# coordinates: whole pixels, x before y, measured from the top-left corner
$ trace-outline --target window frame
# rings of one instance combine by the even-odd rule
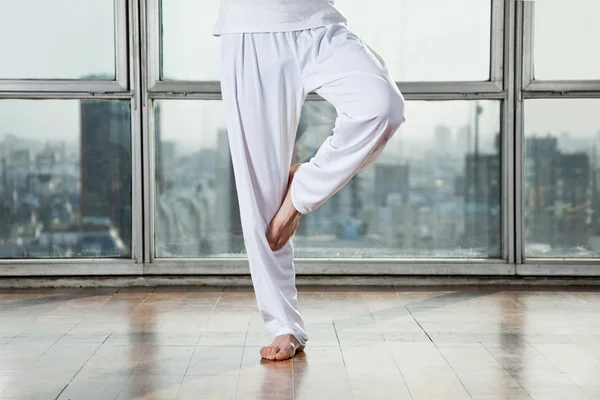
[[[515,201],[516,267],[516,273],[520,276],[557,276],[596,277],[600,276],[600,258],[561,258],[526,257],[525,252],[524,192],[524,145],[525,141],[524,122],[524,101],[531,99],[600,99],[600,81],[580,80],[533,80],[533,61],[534,57],[533,46],[534,42],[533,33],[535,1],[520,1],[516,7],[517,35],[515,46],[517,78],[515,88],[516,101],[515,108],[517,117],[515,121]]]
[[[129,91],[130,87],[129,73],[130,61],[128,55],[129,38],[128,31],[128,25],[131,21],[128,15],[128,0],[113,0],[114,4],[114,15],[115,27],[114,31],[115,49],[115,80],[108,81],[67,79],[0,79],[0,92],[36,92],[85,93],[104,94],[121,93]]]
[[[117,55],[118,81],[68,81],[32,80],[0,81],[0,100],[113,100],[128,101],[130,106],[131,156],[132,168],[131,200],[132,204],[131,236],[131,256],[127,258],[68,258],[20,259],[0,259],[0,276],[67,276],[138,275],[143,272],[143,254],[142,163],[142,143],[141,92],[134,89],[141,76],[141,66],[139,53],[127,49],[135,49],[140,45],[139,26],[139,9],[137,0],[114,0],[116,5],[115,11],[117,39]]]
[[[534,65],[535,59],[534,49],[535,1],[521,1],[522,15],[522,46],[523,51],[522,56],[523,69],[522,76],[522,88],[523,92],[548,92],[548,94],[557,93],[561,94],[565,93],[582,92],[582,93],[589,92],[600,91],[600,80],[539,80],[534,78]]]
[[[504,0],[486,0],[491,2],[490,45],[490,79],[486,81],[454,81],[450,82],[438,81],[427,82],[411,81],[402,81],[396,82],[404,94],[443,93],[458,95],[469,93],[477,94],[484,93],[503,93],[503,74],[504,70],[503,59],[505,14]],[[148,91],[154,93],[161,93],[216,94],[221,92],[220,83],[216,81],[190,81],[186,80],[168,81],[160,81],[160,61],[162,44],[160,34],[161,0],[146,0],[147,13],[148,53],[148,70],[147,77]]]

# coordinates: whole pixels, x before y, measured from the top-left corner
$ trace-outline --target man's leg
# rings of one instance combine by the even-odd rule
[[[319,28],[304,32],[299,36],[298,43],[304,84],[307,92],[314,90],[337,109],[338,116],[333,133],[322,145],[315,156],[308,162],[301,165],[295,175],[290,189],[282,206],[272,222],[273,227],[269,235],[270,241],[279,245],[288,241],[299,213],[305,214],[315,210],[350,181],[354,175],[376,161],[388,141],[404,121],[404,100],[380,58],[355,35],[342,26]]]
[[[271,348],[264,348],[260,353],[266,358],[276,359],[288,358],[294,355],[297,348],[304,346],[308,340],[297,299],[292,244],[288,243],[279,250],[274,252],[267,241],[268,226],[280,206],[288,188],[288,176],[291,164],[294,142],[302,104],[305,98],[300,73],[289,43],[290,34],[243,34],[225,35],[221,37],[222,54],[221,61],[223,98],[226,111],[228,133],[238,195],[243,233],[259,310],[269,331],[276,339]]]

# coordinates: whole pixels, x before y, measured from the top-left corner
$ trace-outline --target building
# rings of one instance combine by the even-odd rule
[[[556,220],[557,240],[553,245],[559,247],[574,248],[587,245],[590,237],[592,198],[591,174],[589,156],[585,153],[580,152],[571,154],[560,154],[555,191],[557,207],[565,207],[556,215],[560,217]]]
[[[565,153],[559,150],[558,139],[552,136],[545,137],[531,137],[526,140],[525,169],[525,191],[524,195],[526,236],[528,242],[548,245],[551,249],[572,248],[588,245],[590,235],[590,229],[593,223],[594,191],[592,172],[589,155],[585,152]]]
[[[455,144],[455,154],[462,157],[465,153],[472,152],[472,127],[468,126],[464,126],[458,130],[457,136]]]
[[[216,200],[214,214],[214,229],[218,231],[213,233],[213,248],[216,254],[238,254],[244,251],[244,245],[238,199],[228,140],[227,132],[224,128],[218,131],[217,146],[217,159],[215,177]]]
[[[547,136],[526,138],[525,149],[524,182],[524,213],[526,232],[526,240],[533,243],[548,244],[555,243],[554,216],[552,209],[555,205],[555,201],[556,167],[559,161],[558,141],[556,137]]]
[[[485,254],[494,254],[499,255],[500,251],[501,219],[501,160],[498,154],[471,154],[465,156],[465,177],[464,193],[465,231],[464,242],[466,247],[477,251],[481,250]]]
[[[403,203],[407,203],[409,199],[410,187],[410,183],[409,179],[410,173],[410,166],[406,164],[393,165],[377,163],[374,165],[375,173],[375,197],[376,205],[383,207],[389,205],[389,196],[392,194],[399,194]]]
[[[129,102],[83,100],[80,105],[81,157],[81,218],[99,218],[109,221],[127,248],[131,249],[131,221],[132,191],[131,182],[132,170],[131,147],[130,112]]]
[[[451,131],[449,127],[445,125],[437,125],[434,130],[434,148],[436,153],[440,155],[450,154],[452,150],[451,148],[452,136]]]

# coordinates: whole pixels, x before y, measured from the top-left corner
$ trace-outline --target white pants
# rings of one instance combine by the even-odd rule
[[[272,335],[293,334],[303,346],[308,338],[298,304],[291,242],[278,251],[271,251],[266,238],[269,224],[281,205],[286,193],[296,133],[303,104],[308,93],[315,91],[336,108],[338,115],[333,133],[322,145],[313,159],[299,167],[292,184],[292,202],[303,215],[314,210],[343,187],[357,173],[376,160],[390,138],[404,121],[404,99],[391,78],[382,60],[354,34],[341,24],[308,30],[278,33],[229,34],[221,36],[221,83],[234,171],[239,200],[242,226],[258,307],[268,330]]]

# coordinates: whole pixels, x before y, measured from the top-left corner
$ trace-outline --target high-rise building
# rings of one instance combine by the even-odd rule
[[[455,150],[455,154],[461,156],[467,153],[472,152],[472,130],[470,126],[464,126],[458,130],[457,135]]]
[[[130,114],[129,104],[125,102],[84,100],[80,104],[81,154],[81,215],[84,221],[88,220],[107,222],[115,228],[119,237],[129,250],[131,247],[131,199],[132,189],[131,184],[132,170],[131,147]]]
[[[228,140],[227,131],[223,128],[218,131],[216,152],[218,160],[216,164],[215,178],[216,200],[213,218],[216,231],[213,235],[215,239],[212,247],[216,253],[230,253],[237,254],[243,252],[244,246],[238,199],[235,181]]]
[[[376,163],[374,166],[375,172],[375,195],[376,205],[380,207],[389,206],[389,195],[394,194],[399,195],[402,203],[407,203],[409,199],[410,187],[409,177],[410,173],[410,168],[408,164],[393,165],[389,164]]]
[[[498,154],[467,154],[465,158],[465,191],[464,195],[465,223],[465,245],[473,249],[481,249],[487,254],[499,255],[500,251],[501,219],[501,161]]]
[[[524,189],[524,212],[526,235],[530,237],[532,241],[545,244],[555,243],[554,214],[556,177],[560,155],[558,148],[558,141],[556,137],[546,136],[548,137],[531,137],[526,139],[525,146]]]
[[[573,248],[587,245],[590,235],[590,221],[592,206],[592,197],[590,181],[590,169],[589,156],[585,153],[579,152],[571,154],[561,154],[559,160],[556,185],[555,189],[557,206],[564,206],[564,211],[559,214],[562,218],[557,221],[558,241],[555,245]]]
[[[564,153],[559,150],[558,139],[552,136],[545,137],[531,137],[526,140],[525,169],[525,223],[527,235],[532,242],[548,245],[552,248],[570,248],[588,245],[593,217],[593,187],[592,172],[588,154],[584,152]],[[562,138],[570,135],[562,133]]]
[[[451,131],[449,127],[445,125],[437,125],[434,130],[434,148],[436,153],[441,154],[447,154],[451,152],[451,148],[452,136]]]
[[[418,205],[409,204],[410,190],[410,166],[406,164],[387,164],[383,162],[378,162],[372,167],[374,171],[374,195],[370,197],[374,198],[374,231],[382,236],[382,242],[391,248],[414,249],[418,247],[418,225],[419,216]]]

